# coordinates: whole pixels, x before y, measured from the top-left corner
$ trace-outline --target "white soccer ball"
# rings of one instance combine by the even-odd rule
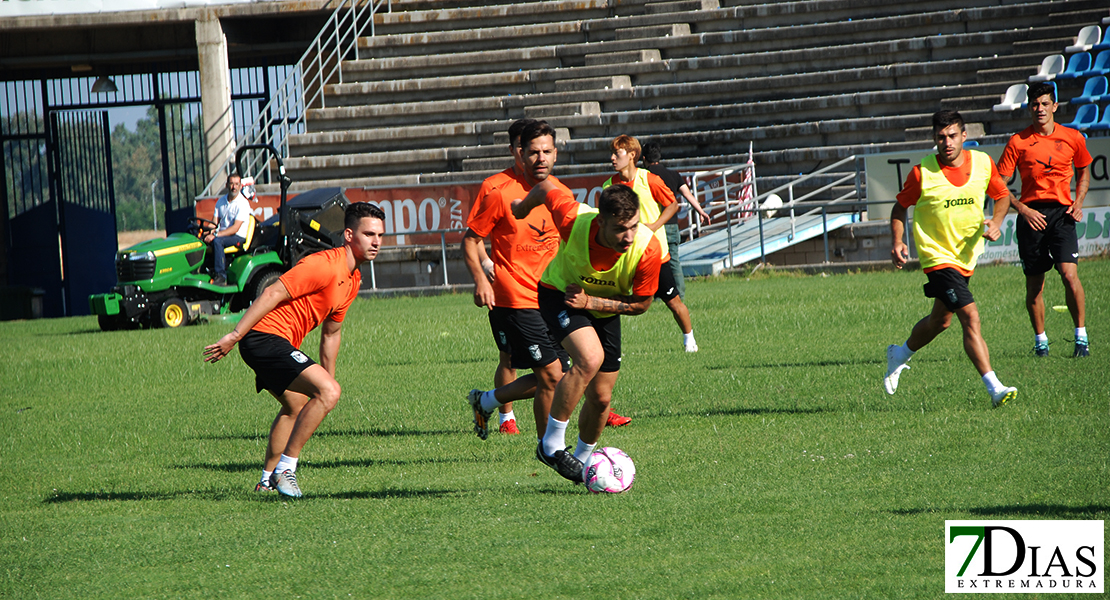
[[[622,493],[631,487],[635,479],[635,467],[633,462],[627,454],[618,448],[612,447],[604,447],[594,451],[584,464],[583,473],[584,483],[592,493]]]
[[[766,209],[777,209],[783,207],[783,201],[777,194],[770,194],[761,205],[761,208]],[[770,218],[774,217],[778,210],[769,210],[763,213],[765,218]]]

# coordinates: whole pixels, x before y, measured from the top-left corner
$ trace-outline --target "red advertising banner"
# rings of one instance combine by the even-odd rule
[[[348,188],[343,191],[351,202],[368,202],[379,206],[385,214],[386,246],[421,245],[439,245],[441,236],[436,230],[464,229],[476,195],[481,183],[410,187],[384,189]],[[602,184],[611,174],[560,177],[563,183],[572,189],[577,201],[594,206],[601,191]],[[279,194],[258,194],[249,200],[255,217],[261,222],[279,212],[280,198]],[[196,216],[211,220],[217,198],[203,198],[195,203]],[[444,233],[447,243],[458,243],[462,241],[463,231]]]

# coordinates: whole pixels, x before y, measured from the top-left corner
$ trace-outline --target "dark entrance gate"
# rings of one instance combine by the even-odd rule
[[[89,314],[87,296],[109,291],[115,283],[114,259],[117,247],[115,184],[112,171],[111,138],[107,107],[154,106],[158,117],[161,170],[149,175],[159,180],[165,218],[161,221],[168,232],[181,231],[193,212],[194,199],[208,179],[200,114],[199,77],[196,72],[131,74],[117,77],[118,92],[91,93],[93,78],[9,82],[0,84],[0,144],[4,166],[0,171],[0,198],[4,205],[0,226],[4,244],[0,251],[0,285],[43,290],[43,316],[53,317]],[[232,70],[232,102],[237,131],[252,121],[271,96],[269,81],[289,67],[252,67]]]
[[[59,202],[59,223],[65,315],[89,315],[88,295],[109,290],[116,282],[114,258],[117,247],[110,135],[108,113],[104,110],[51,112],[51,131],[55,137],[52,156],[54,164],[52,181],[53,195]]]

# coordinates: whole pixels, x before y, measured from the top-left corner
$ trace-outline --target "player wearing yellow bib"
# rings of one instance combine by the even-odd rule
[[[626,135],[620,135],[611,142],[611,163],[617,173],[604,183],[603,188],[616,184],[628,186],[636,192],[639,199],[641,224],[653,232],[660,242],[663,254],[658,290],[654,295],[666,304],[683,334],[683,347],[686,352],[698,352],[698,347],[692,329],[690,314],[681,296],[669,263],[672,259],[671,253],[678,253],[677,243],[672,249],[669,244],[665,225],[678,211],[679,207],[673,192],[661,178],[647,169],[641,169],[636,166],[642,155],[642,147],[636,138]]]
[[[997,240],[1000,235],[999,227],[1009,207],[1012,196],[1002,180],[992,159],[983,152],[962,150],[967,137],[963,119],[957,111],[944,110],[934,113],[932,123],[937,154],[927,157],[910,172],[891,214],[892,261],[899,270],[910,258],[904,238],[908,206],[914,206],[914,238],[922,269],[929,279],[924,289],[926,297],[935,298],[932,312],[916,324],[904,345],[890,345],[887,350],[887,371],[883,385],[888,394],[895,394],[902,371],[909,368],[907,360],[950,326],[954,313],[962,325],[964,350],[980,374],[995,408],[1016,397],[1018,389],[1002,385],[991,367],[988,348],[981,334],[979,313],[967,285],[983,247],[983,239]],[[992,219],[984,220],[984,197],[989,194],[995,201]]]
[[[513,215],[521,220],[542,203],[549,209],[561,239],[559,250],[545,270],[538,289],[540,311],[551,333],[569,353],[573,365],[557,383],[545,432],[536,451],[537,458],[569,480],[581,483],[583,462],[592,452],[607,422],[612,394],[620,367],[620,315],[640,315],[649,308],[658,284],[662,253],[659,242],[650,230],[640,224],[639,199],[628,186],[612,186],[601,192],[597,210],[576,202],[570,193],[548,181],[541,181],[523,199],[512,204]],[[573,452],[564,447],[567,423],[584,394],[586,401],[579,416],[579,441]]]

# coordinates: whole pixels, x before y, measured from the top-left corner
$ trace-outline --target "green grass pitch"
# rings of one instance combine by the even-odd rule
[[[904,342],[913,323],[929,311],[921,272],[885,272],[827,276],[771,275],[690,281],[687,296],[701,352],[687,356],[670,313],[658,302],[645,316],[624,319],[624,358],[613,407],[634,419],[629,427],[606,431],[600,443],[626,450],[637,464],[638,481],[626,495],[595,496],[564,481],[532,458],[535,443],[530,402],[515,406],[523,436],[479,439],[472,433],[465,392],[490,386],[496,357],[484,312],[466,296],[357,300],[347,318],[338,368],[344,396],[304,451],[298,475],[307,498],[293,502],[253,492],[276,402],[254,391],[252,374],[236,354],[213,366],[202,362],[202,348],[230,329],[225,323],[166,330],[100,333],[91,317],[0,324],[0,598],[234,597],[323,598],[935,598],[943,595],[945,519],[1106,519],[1110,514],[1110,260],[1081,262],[1092,357],[1071,360],[1069,316],[1048,310],[1052,356],[1037,361],[1023,301],[1023,277],[1014,266],[981,267],[972,280],[994,366],[1003,382],[1020,388],[1017,401],[996,411],[961,347],[958,324],[916,355],[893,398],[881,391],[887,344]],[[1048,277],[1047,305],[1064,304],[1059,277]],[[317,336],[304,345],[316,357]]]

